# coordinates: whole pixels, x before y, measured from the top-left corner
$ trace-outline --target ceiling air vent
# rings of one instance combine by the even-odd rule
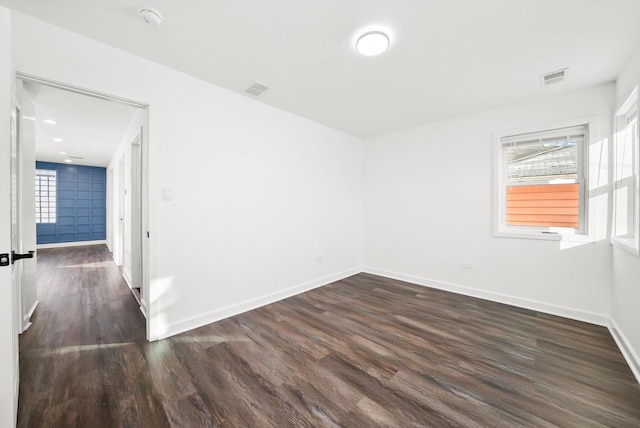
[[[85,158],[77,156],[76,156],[68,156],[68,158],[77,160],[81,160]]]
[[[249,93],[253,95],[258,96],[260,95],[265,91],[270,88],[269,86],[263,83],[256,81],[254,81],[249,87],[245,89],[245,92]]]
[[[565,80],[568,72],[568,68],[554,71],[540,76],[540,82],[542,86],[546,86],[551,84],[560,82]]]

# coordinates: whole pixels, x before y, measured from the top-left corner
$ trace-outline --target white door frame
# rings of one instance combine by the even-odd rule
[[[20,81],[16,81],[16,103],[18,111],[17,118],[19,170],[19,192],[18,196],[19,236],[18,249],[21,254],[36,250],[37,244],[35,189],[35,125],[24,121],[23,118],[25,114],[32,116],[34,107],[31,96],[23,86]],[[33,258],[25,259],[20,262],[21,266],[20,296],[21,304],[20,333],[24,332],[31,324],[30,319],[38,304],[37,297],[37,256],[34,252]]]
[[[113,182],[113,171],[114,173],[113,166],[107,170],[106,200],[106,238],[107,246],[111,252],[113,252],[114,246],[113,229],[112,225],[113,221]]]
[[[142,160],[141,165],[142,169],[141,174],[142,179],[141,188],[141,212],[142,216],[141,220],[142,226],[141,231],[142,251],[140,259],[142,275],[141,290],[142,305],[146,308],[150,307],[149,297],[150,293],[149,268],[150,264],[149,257],[149,183],[149,177],[148,173],[149,169],[149,123],[148,119],[149,109],[149,105],[144,103],[67,84],[24,73],[18,71],[15,74],[17,78],[60,89],[109,101],[116,102],[144,110],[146,114],[145,120],[143,121],[141,147]],[[146,316],[146,335],[149,341],[151,328],[149,318]],[[106,227],[112,227],[108,223]],[[119,244],[114,242],[114,246]]]
[[[125,266],[125,229],[126,205],[125,167],[126,163],[125,154],[123,152],[118,162],[118,182],[116,194],[117,201],[117,227],[116,232],[117,242],[115,246],[117,256],[115,258],[117,266]]]
[[[21,154],[21,138],[20,119],[21,109],[16,100],[14,100],[14,107],[11,122],[11,144],[12,158],[11,162],[12,190],[12,243],[11,250],[17,253],[23,253],[21,227],[22,211]],[[18,334],[22,333],[23,315],[22,292],[22,270],[23,264],[20,260],[15,263],[12,262],[12,271],[14,291],[14,316]]]
[[[142,203],[141,191],[142,179],[142,142],[143,130],[142,127],[137,135],[131,143],[130,158],[130,162],[131,166],[130,171],[130,214],[131,218],[130,229],[130,243],[129,248],[131,249],[130,284],[133,288],[140,288],[141,280],[141,266],[140,262],[142,250],[142,213],[141,209]]]

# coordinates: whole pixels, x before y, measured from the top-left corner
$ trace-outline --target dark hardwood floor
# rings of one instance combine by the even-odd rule
[[[134,298],[103,245],[39,251],[39,303],[31,327],[20,339],[21,378],[18,426],[23,427],[283,427],[289,426],[396,427],[640,427],[640,388],[606,328],[364,274],[360,274],[310,292],[158,342],[147,343],[144,338],[144,322]]]

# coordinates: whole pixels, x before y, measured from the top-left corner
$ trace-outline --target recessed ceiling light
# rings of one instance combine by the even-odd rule
[[[64,162],[67,163],[71,163],[74,161],[71,159],[64,159]]]
[[[43,122],[48,124],[55,125],[57,124],[57,122],[51,119],[47,119],[43,120]]]
[[[52,141],[57,142],[63,142],[63,139],[58,137],[52,139],[54,140]]]
[[[390,44],[389,36],[381,31],[369,31],[360,36],[357,40],[356,47],[357,52],[364,56],[376,56],[381,54],[389,48]]]
[[[36,119],[35,117],[23,115],[22,118],[28,120],[35,121]]]
[[[57,153],[61,154],[59,155],[66,155],[67,153],[62,151]]]

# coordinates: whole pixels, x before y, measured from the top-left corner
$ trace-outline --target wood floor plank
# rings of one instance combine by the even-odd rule
[[[640,387],[606,328],[363,273],[234,317],[154,343],[145,342],[145,323],[135,299],[104,245],[39,250],[38,305],[31,328],[20,337],[21,376],[18,427],[376,427],[640,427]]]

